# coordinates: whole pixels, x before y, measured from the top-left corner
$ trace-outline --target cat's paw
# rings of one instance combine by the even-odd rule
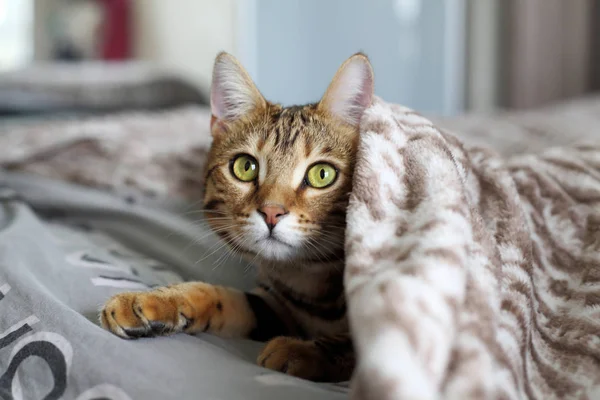
[[[189,311],[183,302],[178,301],[177,297],[158,291],[150,292],[134,292],[118,294],[109,299],[101,311],[100,319],[103,327],[113,333],[123,338],[132,339],[149,336],[170,334],[182,330],[188,322]]]
[[[313,341],[307,341],[289,337],[278,337],[270,341],[262,351],[257,360],[258,364],[266,368],[309,380],[318,381],[326,379],[321,353]]]

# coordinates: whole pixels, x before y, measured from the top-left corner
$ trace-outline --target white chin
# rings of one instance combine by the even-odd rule
[[[292,258],[297,254],[297,250],[293,247],[289,245],[279,241],[272,238],[266,238],[258,243],[259,249],[259,257],[270,260],[284,260]]]

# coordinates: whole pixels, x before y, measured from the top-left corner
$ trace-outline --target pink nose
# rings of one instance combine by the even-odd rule
[[[289,213],[283,206],[279,205],[266,205],[258,208],[258,213],[262,215],[266,223],[271,231],[275,226],[283,217]]]

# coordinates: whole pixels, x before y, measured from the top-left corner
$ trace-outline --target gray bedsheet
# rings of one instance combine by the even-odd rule
[[[199,279],[244,288],[252,285],[252,272],[245,272],[248,264],[224,253],[206,227],[195,222],[200,215],[179,204],[157,205],[131,194],[116,196],[31,176],[0,173],[0,399],[112,399],[196,399],[207,400],[266,399],[343,399],[347,397],[346,385],[314,384],[260,368],[253,363],[262,344],[243,340],[226,340],[207,335],[191,336],[182,334],[169,337],[128,341],[118,338],[98,327],[97,310],[109,296],[124,290],[146,290],[154,286],[191,279]]]

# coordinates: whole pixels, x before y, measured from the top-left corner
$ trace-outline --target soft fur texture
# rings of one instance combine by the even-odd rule
[[[431,122],[408,109],[378,101],[363,115],[360,143],[347,222],[345,287],[358,364],[353,383],[353,398],[362,400],[413,399],[592,399],[600,397],[600,145],[550,149],[537,155],[523,155],[505,159],[485,149],[464,147],[455,137],[440,131]]]
[[[295,376],[318,381],[341,381],[350,379],[355,360],[348,324],[343,286],[345,213],[350,192],[362,113],[371,103],[373,95],[373,73],[368,59],[362,54],[354,55],[341,66],[320,102],[303,106],[283,107],[265,100],[241,65],[230,55],[223,53],[216,58],[211,96],[212,117],[211,128],[213,139],[206,168],[204,208],[208,223],[230,248],[258,266],[258,288],[252,293],[241,293],[233,289],[196,282],[160,288],[149,293],[122,293],[111,298],[102,310],[101,321],[105,328],[124,338],[181,332],[206,332],[229,337],[248,337],[269,342],[256,360],[262,366]],[[332,178],[321,186],[319,179]]]

